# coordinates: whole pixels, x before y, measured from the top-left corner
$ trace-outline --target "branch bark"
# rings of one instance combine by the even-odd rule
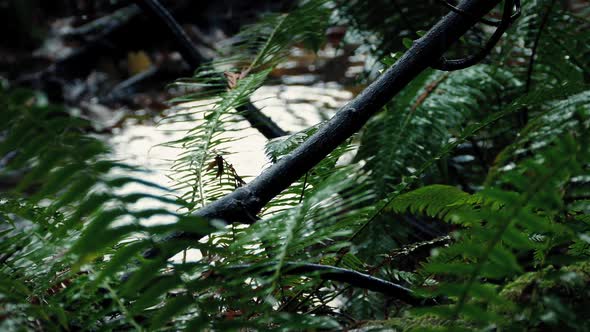
[[[413,45],[402,57],[399,61],[390,68],[353,100],[343,107],[313,135],[290,154],[284,157],[247,185],[216,201],[195,213],[200,216],[211,219],[221,219],[229,222],[252,223],[257,220],[253,217],[273,198],[301,177],[353,134],[360,130],[365,123],[422,71],[431,66],[435,66],[445,51],[482,17],[496,6],[501,0],[463,0],[458,8],[473,15],[466,16],[452,11],[439,21],[426,35],[415,41]]]

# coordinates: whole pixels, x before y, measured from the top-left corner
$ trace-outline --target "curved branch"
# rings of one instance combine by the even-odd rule
[[[451,10],[469,17],[476,19],[472,14],[461,9],[453,5],[445,0],[437,0]],[[517,7],[515,11],[510,17],[510,21],[511,23],[517,19],[521,14],[521,5],[520,0],[515,0],[513,4]],[[490,20],[483,17],[478,21],[484,24],[495,27],[499,27],[502,23],[502,20]]]
[[[347,269],[326,265],[306,263],[285,262],[281,271],[285,275],[301,275],[316,274],[322,280],[334,281],[346,283],[354,287],[365,289],[391,296],[410,304],[419,304],[434,301],[431,299],[422,299],[415,296],[413,291],[407,288],[383,279],[377,278],[370,275]],[[224,272],[233,272],[237,271],[259,272],[263,275],[270,275],[276,271],[263,271],[267,268],[274,267],[273,263],[259,265],[239,265],[228,267]],[[215,271],[223,274],[223,270]]]
[[[512,13],[513,5],[515,1],[511,0],[505,0],[502,18],[497,28],[482,50],[475,54],[461,59],[457,59],[449,60],[443,57],[434,65],[432,66],[433,68],[445,71],[453,71],[467,68],[476,64],[484,59],[493,49],[505,31],[507,30],[511,23],[512,19]]]
[[[164,24],[175,42],[179,51],[186,62],[193,68],[197,68],[202,63],[210,60],[198,50],[184,30],[165,7],[157,0],[135,0],[136,4],[159,21]],[[238,109],[241,115],[256,129],[268,139],[272,139],[278,137],[288,134],[283,130],[274,122],[250,102]]]

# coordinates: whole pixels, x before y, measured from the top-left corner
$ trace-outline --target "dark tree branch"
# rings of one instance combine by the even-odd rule
[[[355,271],[332,266],[306,263],[285,262],[281,271],[283,275],[300,275],[317,274],[321,280],[343,282],[357,288],[365,289],[391,296],[410,304],[418,304],[431,301],[433,299],[421,299],[415,296],[412,290],[397,284],[366,274]],[[275,265],[271,263],[256,266],[246,265],[240,265],[228,267],[225,271],[230,271],[234,274],[236,270],[241,271],[246,270],[249,272],[256,272]],[[263,275],[274,273],[274,271],[262,272]]]
[[[201,54],[183,29],[174,18],[158,0],[135,0],[138,6],[164,24],[167,29],[174,40],[176,45],[184,60],[194,69],[203,63],[210,60],[205,55]],[[241,115],[256,129],[268,139],[272,139],[278,137],[288,134],[250,102],[245,105],[237,109]]]
[[[513,5],[515,1],[511,0],[505,0],[504,5],[502,19],[497,28],[482,50],[475,54],[461,59],[457,59],[449,60],[442,57],[439,62],[433,67],[440,70],[451,71],[463,69],[475,65],[489,55],[503,34],[508,28],[512,21],[512,13]],[[464,15],[463,11],[458,13]]]
[[[452,11],[439,21],[426,35],[415,41],[411,48],[391,67],[354,99],[344,106],[328,121],[303,143],[288,155],[285,156],[248,184],[196,211],[195,215],[208,219],[218,219],[230,223],[253,223],[257,220],[256,216],[268,202],[309,171],[337,147],[362,128],[365,123],[420,73],[438,61],[447,49],[477,22],[477,17],[482,17],[498,4],[501,0],[463,0],[458,7],[473,14],[475,19]],[[177,233],[170,236],[169,240],[197,240],[208,234],[197,234]],[[144,257],[152,258],[161,254],[157,248],[153,248],[144,253]]]
[[[473,14],[474,18],[451,12],[442,19],[425,35],[416,41],[397,63],[390,68],[353,100],[343,107],[313,135],[291,153],[280,160],[247,185],[199,210],[196,214],[203,217],[221,219],[230,222],[253,223],[256,219],[244,217],[255,215],[273,198],[296,181],[352,135],[361,129],[364,124],[413,79],[424,70],[437,62],[448,48],[455,42],[482,17],[501,1],[499,0],[464,0],[458,7]]]
[[[533,44],[530,58],[527,71],[527,77],[525,89],[527,93],[530,89],[532,82],[532,77],[537,50],[540,40],[543,31],[548,21],[549,16],[556,1],[552,0],[548,6],[546,12],[545,12],[540,24],[539,29],[537,33]]]
[[[458,13],[475,18],[472,14],[457,7],[445,0],[439,0],[441,3],[451,10]],[[520,0],[514,0],[514,4],[516,7],[515,11],[510,17],[510,21],[512,22],[520,16],[521,12],[521,7]],[[479,23],[480,22],[490,26],[499,27],[502,23],[502,21],[486,19],[487,18],[483,17],[479,19]]]

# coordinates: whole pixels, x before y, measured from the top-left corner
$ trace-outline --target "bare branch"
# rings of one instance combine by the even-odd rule
[[[453,5],[445,0],[437,0],[448,8],[458,13],[474,18],[472,14],[461,9]],[[521,7],[520,0],[514,0],[514,4],[516,7],[515,11],[510,17],[510,22],[515,21],[521,14]],[[502,20],[499,21],[495,20],[491,20],[483,17],[479,19],[479,23],[480,22],[490,26],[498,27],[502,24]]]
[[[230,222],[252,223],[256,221],[255,215],[273,198],[296,181],[347,139],[362,128],[364,124],[413,79],[424,70],[437,62],[448,48],[478,21],[455,12],[451,12],[442,19],[425,35],[416,41],[397,63],[390,68],[353,100],[343,107],[313,135],[291,153],[284,157],[247,185],[199,210],[196,214],[203,217],[221,219]],[[498,0],[464,0],[458,7],[478,17],[482,17],[500,2]]]
[[[157,0],[135,0],[137,5],[164,24],[175,42],[177,47],[183,58],[193,69],[205,62],[210,61],[206,56],[199,52],[197,47],[193,43],[184,30],[164,6]],[[243,117],[256,129],[268,139],[272,139],[278,137],[288,134],[283,130],[267,116],[262,113],[259,109],[249,102],[238,110]]]
[[[463,69],[475,65],[486,57],[493,49],[503,34],[508,28],[512,21],[512,10],[515,2],[519,2],[519,0],[514,1],[512,0],[505,0],[502,18],[497,28],[482,50],[475,54],[461,59],[457,59],[449,60],[443,57],[441,57],[440,61],[433,66],[433,68],[446,71],[451,71]],[[465,12],[458,12],[463,16]],[[470,17],[473,15],[467,15]]]
[[[317,264],[305,263],[287,262],[283,264],[281,273],[285,275],[303,275],[316,274],[322,280],[342,282],[357,288],[365,289],[391,296],[410,304],[419,304],[434,301],[431,299],[422,299],[415,296],[413,291],[407,288],[389,281],[374,277],[370,275],[347,269],[332,266]],[[236,270],[242,271],[255,272],[270,268],[275,265],[272,262],[266,264],[253,266],[251,265],[240,265],[232,266],[216,272],[236,272]],[[266,271],[261,275],[269,275],[275,271]]]
[[[135,0],[135,3],[143,10],[154,17],[160,22],[165,25],[168,31],[172,36],[177,47],[183,58],[193,69],[198,67],[199,65],[208,60],[203,54],[201,54],[192,42],[184,30],[178,23],[167,9],[157,0]]]

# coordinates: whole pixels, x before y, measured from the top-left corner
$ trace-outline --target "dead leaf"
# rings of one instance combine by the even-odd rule
[[[233,89],[237,87],[237,84],[239,80],[245,78],[249,72],[249,69],[243,69],[240,73],[234,72],[224,72],[224,76],[225,76],[228,82],[228,85],[229,89]]]
[[[143,51],[136,52],[129,52],[127,56],[128,67],[128,71],[131,76],[138,74],[148,69],[152,66],[152,62],[147,54]]]

